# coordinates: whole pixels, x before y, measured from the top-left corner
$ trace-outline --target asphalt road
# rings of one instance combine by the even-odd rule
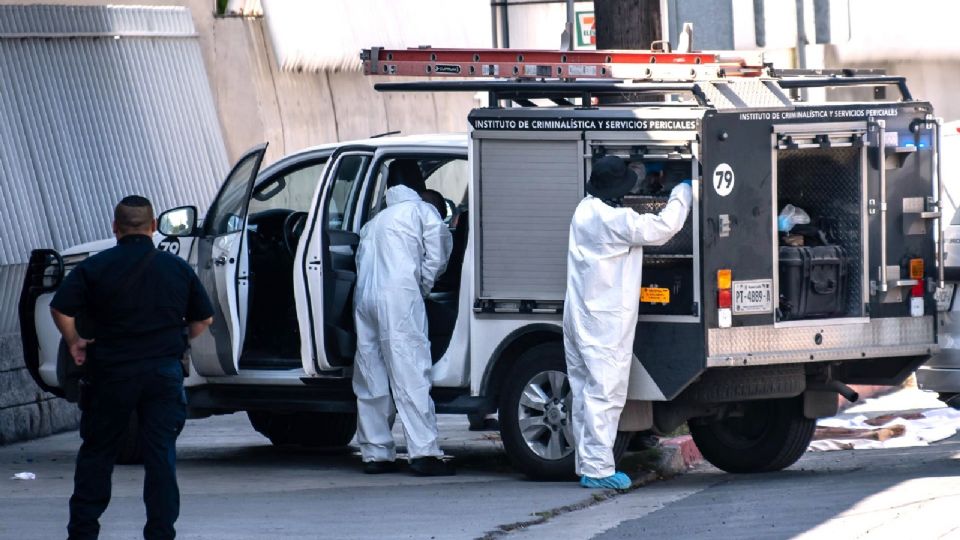
[[[328,454],[293,448],[275,448],[251,429],[242,414],[189,422],[179,445],[182,510],[178,527],[180,539],[351,538],[610,538],[897,538],[901,539],[960,538],[960,436],[927,447],[810,453],[788,471],[762,475],[728,475],[705,465],[672,480],[655,482],[623,495],[582,490],[574,482],[546,483],[528,481],[510,469],[495,433],[468,433],[461,417],[440,417],[445,449],[457,457],[460,467],[457,477],[422,479],[404,473],[370,477],[359,473],[359,457],[350,452]],[[23,540],[64,537],[74,455],[79,441],[77,433],[66,433],[40,440],[0,447],[0,538]],[[102,539],[139,539],[144,517],[141,500],[142,472],[138,466],[118,466],[114,476],[114,498],[102,521]],[[15,472],[35,472],[36,481],[9,480]]]
[[[866,538],[912,540],[960,537],[960,436],[926,447],[808,453],[790,470],[760,475],[729,475],[706,465],[672,480],[655,483],[584,510],[561,516],[519,534],[515,538],[678,539],[851,539]]]

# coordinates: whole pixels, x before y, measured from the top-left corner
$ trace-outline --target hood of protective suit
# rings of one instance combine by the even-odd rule
[[[386,190],[385,199],[388,207],[404,202],[422,202],[421,197],[412,189],[403,185],[397,185]]]

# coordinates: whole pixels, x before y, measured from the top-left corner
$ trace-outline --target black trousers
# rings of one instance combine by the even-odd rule
[[[83,441],[77,457],[74,492],[70,500],[69,539],[96,539],[99,532],[99,518],[107,507],[111,496],[111,475],[122,437],[127,428],[131,413],[138,414],[140,443],[143,450],[145,474],[143,493],[147,519],[143,532],[145,540],[175,538],[174,524],[179,514],[179,494],[175,466],[176,454],[175,445],[186,418],[186,401],[183,386],[183,374],[179,362],[174,359],[137,374],[129,375],[99,373],[91,377],[89,399],[83,399],[80,433]]]

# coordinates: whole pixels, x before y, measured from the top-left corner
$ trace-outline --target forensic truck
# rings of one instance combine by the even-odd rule
[[[694,204],[683,230],[664,245],[645,247],[635,354],[615,453],[621,454],[634,431],[670,433],[685,423],[706,460],[729,472],[782,470],[803,455],[818,418],[835,414],[839,397],[856,400],[851,384],[897,385],[936,350],[936,293],[943,280],[938,163],[940,125],[930,104],[913,98],[903,78],[857,71],[781,71],[756,59],[719,54],[658,51],[546,51],[371,48],[361,54],[366,74],[382,76],[430,76],[428,80],[377,83],[378,91],[482,91],[489,104],[468,114],[465,137],[382,138],[328,148],[314,159],[282,161],[257,175],[262,150],[244,157],[200,224],[194,208],[172,209],[160,217],[160,246],[173,246],[196,267],[220,307],[212,335],[194,343],[186,393],[194,416],[246,411],[255,427],[276,443],[347,444],[353,432],[354,404],[350,384],[355,338],[350,308],[359,228],[382,207],[385,169],[393,158],[415,158],[429,184],[447,197],[455,248],[448,274],[426,300],[434,359],[432,391],[438,413],[498,414],[503,446],[516,467],[536,479],[572,476],[571,398],[563,351],[562,320],[569,222],[596,159],[613,154],[652,171],[623,203],[641,212],[658,212],[675,182],[692,178]],[[66,271],[93,250],[73,249],[67,256],[51,250],[34,251],[24,285],[20,311],[27,365],[44,388],[61,391],[56,365],[65,361],[46,305]],[[312,174],[292,175],[307,163],[316,166]]]

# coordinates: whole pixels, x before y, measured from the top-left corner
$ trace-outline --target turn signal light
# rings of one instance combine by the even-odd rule
[[[909,264],[909,274],[911,279],[922,280],[924,273],[924,263],[923,259],[919,258],[910,259]]]
[[[721,269],[717,271],[717,289],[731,289],[732,285],[732,271],[729,269]]]

